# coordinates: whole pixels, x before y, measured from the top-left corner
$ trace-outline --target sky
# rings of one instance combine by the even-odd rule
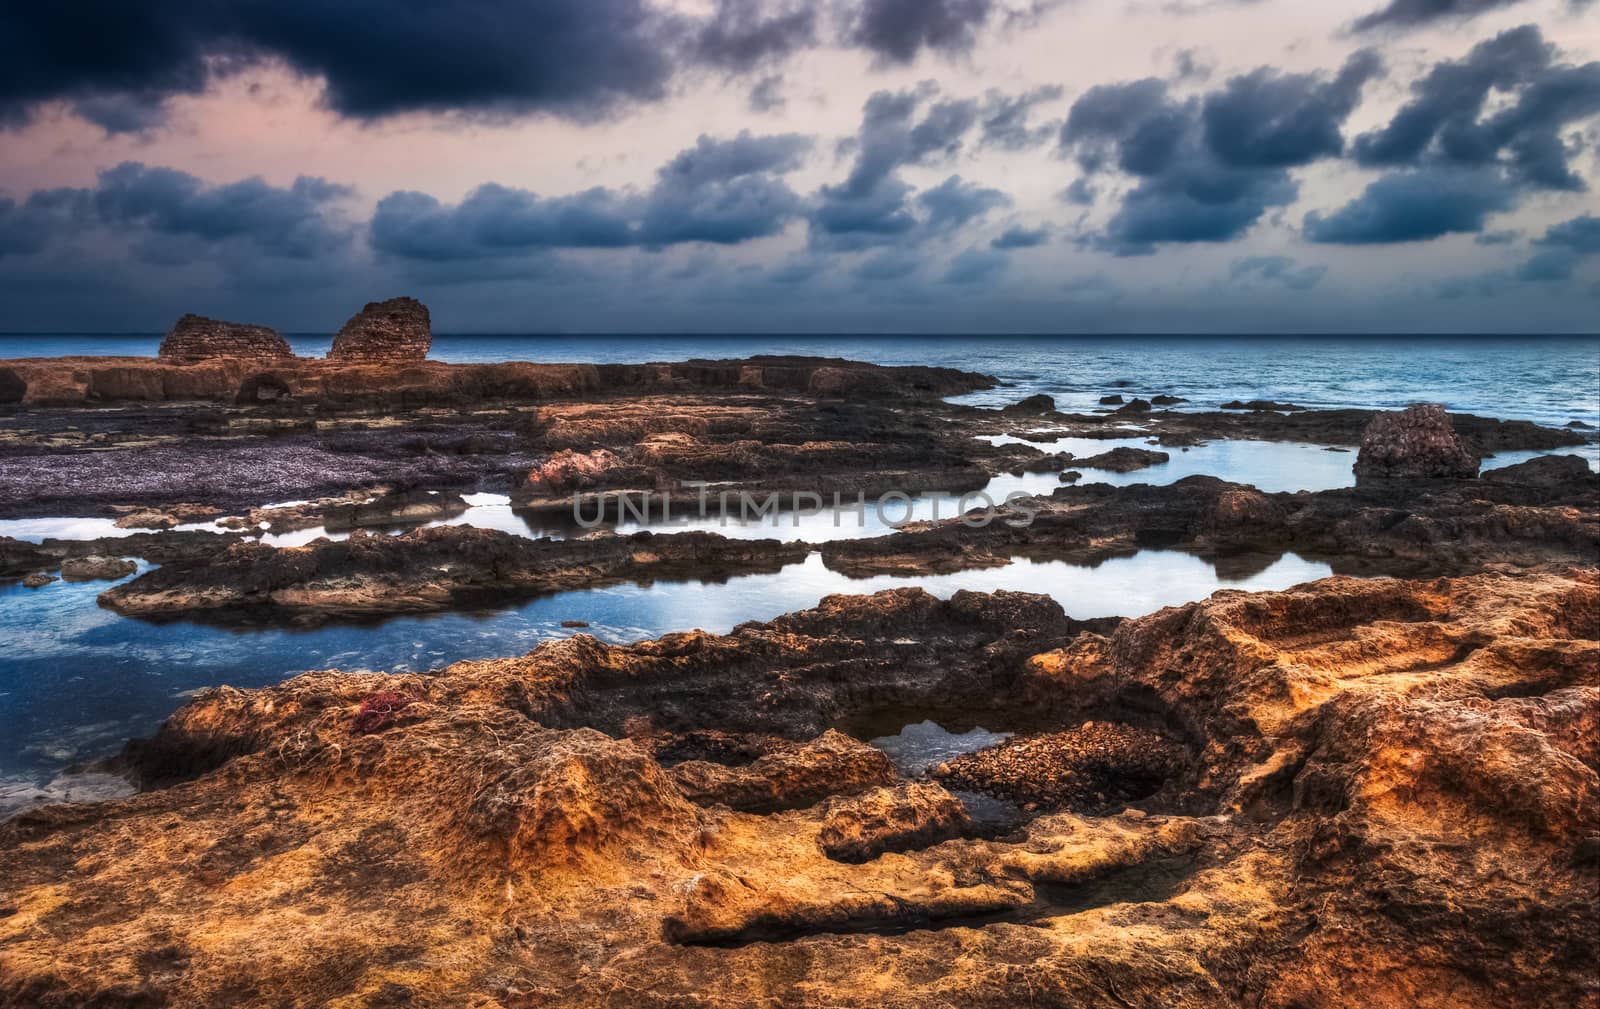
[[[86,0],[70,4],[5,4],[0,28],[0,331],[156,332],[186,311],[300,332],[329,332],[367,301],[406,294],[428,302],[437,332],[951,333],[1280,332],[1600,332],[1600,3],[1586,0],[422,0]]]

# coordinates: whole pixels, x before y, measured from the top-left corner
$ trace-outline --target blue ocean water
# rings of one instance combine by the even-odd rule
[[[742,357],[757,354],[794,354],[842,357],[884,364],[925,364],[983,372],[1000,378],[1008,386],[964,398],[975,405],[1000,405],[1042,391],[1067,409],[1090,409],[1108,392],[1147,396],[1162,393],[1186,397],[1192,407],[1213,408],[1232,399],[1268,399],[1316,408],[1357,407],[1394,408],[1418,401],[1442,402],[1452,410],[1559,425],[1578,420],[1600,425],[1600,336],[1433,337],[1403,336],[1338,337],[1106,336],[1101,337],[893,336],[498,335],[436,334],[432,357],[449,362],[516,360],[611,363]],[[0,358],[68,355],[154,355],[160,334],[117,336],[39,334],[0,336]],[[329,334],[297,334],[288,338],[298,354],[321,357],[332,343]]]
[[[578,619],[591,625],[581,631],[618,644],[696,628],[724,634],[740,623],[813,607],[829,593],[862,594],[916,584],[943,598],[958,590],[991,591],[1002,589],[1049,593],[1074,617],[1139,614],[1205,597],[1220,588],[1279,589],[1331,575],[1329,565],[1290,554],[1262,558],[1254,570],[1233,573],[1186,553],[1151,549],[1091,566],[1019,560],[1008,566],[918,578],[880,576],[855,580],[828,570],[817,553],[778,572],[737,577],[721,583],[660,582],[559,593],[491,611],[394,618],[374,626],[329,626],[313,629],[227,629],[182,622],[152,623],[130,620],[96,604],[109,582],[53,583],[39,589],[0,584],[0,639],[7,643],[0,665],[0,817],[7,779],[40,782],[69,764],[114,752],[130,736],[147,734],[199,687],[222,683],[243,687],[264,686],[311,669],[419,671],[441,667],[457,660],[522,654],[544,641],[579,633],[560,624]]]

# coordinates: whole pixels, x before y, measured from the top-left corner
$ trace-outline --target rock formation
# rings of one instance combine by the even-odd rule
[[[404,362],[425,360],[431,346],[431,325],[428,309],[420,302],[407,296],[369,303],[345,324],[336,335],[328,355],[329,359],[350,362]]]
[[[581,638],[547,644],[520,658],[460,663],[434,674],[310,673],[265,690],[209,689],[123,758],[145,790],[108,803],[35,807],[0,828],[0,1005],[639,1006],[993,1009],[1016,1004],[1322,1009],[1343,1005],[1512,1008],[1592,1005],[1600,938],[1595,837],[1600,831],[1600,585],[1592,569],[1426,581],[1330,579],[1279,593],[1231,592],[1063,641],[1061,611],[1042,597],[960,594],[946,602],[914,590],[843,599],[725,636],[686,634],[620,647]],[[1145,761],[1139,732],[1099,739],[1101,725],[1151,724],[1179,761],[1159,793],[1113,815],[1042,814],[1001,838],[972,837],[944,790],[900,781],[752,813],[691,801],[665,755],[744,742],[736,733],[775,728],[817,752],[847,753],[853,744],[815,727],[876,706],[926,702],[931,694],[976,698],[1073,739],[1041,753],[1038,776],[1085,768],[1091,759]],[[1009,747],[999,781],[1026,776],[1027,747]],[[619,730],[647,720],[669,726],[636,741]]]
[[[61,576],[65,581],[74,582],[100,580],[116,580],[134,573],[137,569],[137,565],[134,561],[123,558],[90,555],[68,559],[61,564]]]
[[[885,853],[925,848],[946,840],[962,836],[973,829],[972,819],[960,800],[938,784],[918,782],[888,788],[880,788],[855,796],[841,796],[829,800],[818,840],[827,857],[846,862],[866,862]]]
[[[1119,446],[1106,452],[1084,458],[1080,458],[1069,454],[1063,457],[1063,462],[1076,467],[1126,473],[1169,462],[1171,457],[1169,453],[1125,446]]]
[[[277,331],[263,326],[216,320],[193,314],[184,314],[161,342],[158,355],[161,360],[189,363],[221,358],[279,360],[292,359],[294,355],[288,343]]]
[[[1472,478],[1478,475],[1479,457],[1464,445],[1444,408],[1436,404],[1416,404],[1400,412],[1377,414],[1364,432],[1354,470],[1359,479],[1384,478]]]

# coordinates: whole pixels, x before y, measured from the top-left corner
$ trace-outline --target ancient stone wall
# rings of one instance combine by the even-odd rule
[[[369,303],[343,326],[336,336],[328,356],[332,360],[357,361],[419,361],[425,359],[431,346],[431,325],[428,309],[419,301],[405,296],[381,302]]]
[[[193,314],[184,314],[162,341],[158,354],[162,360],[190,362],[226,357],[257,359],[287,359],[295,356],[287,341],[276,331],[268,327],[216,320]]]

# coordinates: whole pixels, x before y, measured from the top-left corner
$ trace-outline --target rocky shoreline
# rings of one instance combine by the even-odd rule
[[[9,1004],[233,1004],[612,1005],[621,991],[640,1004],[920,1004],[999,1005],[1024,990],[1058,1005],[1116,997],[1129,1004],[1327,1005],[1342,990],[1418,1005],[1581,1005],[1593,995],[1600,704],[1600,583],[1593,570],[1419,581],[1332,579],[1282,593],[1233,593],[1124,623],[1108,636],[1071,632],[1058,607],[1042,597],[962,595],[943,603],[915,590],[848,598],[723,637],[693,633],[619,648],[579,637],[514,659],[458,664],[435,675],[309,674],[263,691],[209,690],[118,760],[146,788],[123,802],[39,808],[6,822],[0,996]],[[1143,785],[1127,811],[1041,812],[1010,837],[975,837],[936,786],[900,781],[879,754],[827,727],[877,703],[949,703],[975,697],[1052,717],[1102,776]],[[975,761],[958,776],[967,785],[1016,781],[1016,761]],[[1158,730],[1173,754],[1152,762],[1137,741]],[[902,965],[894,990],[877,990],[885,961]]]
[[[426,308],[382,302],[353,318],[339,360],[286,359],[272,333],[198,318],[180,324],[168,360],[34,359],[0,367],[0,519],[71,514],[113,518],[132,535],[30,543],[0,537],[0,579],[125,578],[134,558],[157,566],[101,592],[102,607],[141,620],[296,626],[498,606],[539,594],[670,579],[704,582],[781,569],[813,555],[848,577],[944,573],[1034,559],[1092,563],[1158,546],[1244,569],[1289,550],[1325,561],[1340,575],[1280,592],[1221,591],[1198,603],[1085,623],[1033,592],[841,595],[769,621],[618,645],[582,633],[515,657],[461,662],[427,673],[310,672],[264,689],[208,688],[95,771],[135,782],[131,799],[36,806],[0,824],[0,1005],[828,1006],[1211,1005],[1289,1009],[1341,1005],[1354,990],[1370,1005],[1582,1006],[1600,1000],[1600,749],[1600,479],[1581,458],[1555,456],[1478,474],[1484,454],[1583,446],[1586,433],[1417,409],[1390,415],[1262,403],[1107,402],[1101,414],[1061,414],[1045,396],[990,410],[946,402],[996,383],[976,373],[798,358],[646,365],[449,365],[425,361]],[[1185,447],[1225,438],[1348,446],[1355,487],[1283,494],[1200,475],[1162,486],[1054,486],[975,526],[949,516],[882,536],[821,542],[599,529],[551,539],[433,523],[463,514],[468,491],[502,493],[530,517],[623,491],[687,502],[702,483],[793,503],[802,495],[971,490],[1010,474],[1147,468]],[[980,712],[1003,741],[905,775],[857,726],[913,724],[948,711]],[[1132,438],[1160,449],[1051,452],[1060,440]],[[320,528],[349,538],[271,547],[260,533]],[[1011,820],[979,822],[977,796],[1009,804]],[[217,342],[255,357],[206,357]]]

